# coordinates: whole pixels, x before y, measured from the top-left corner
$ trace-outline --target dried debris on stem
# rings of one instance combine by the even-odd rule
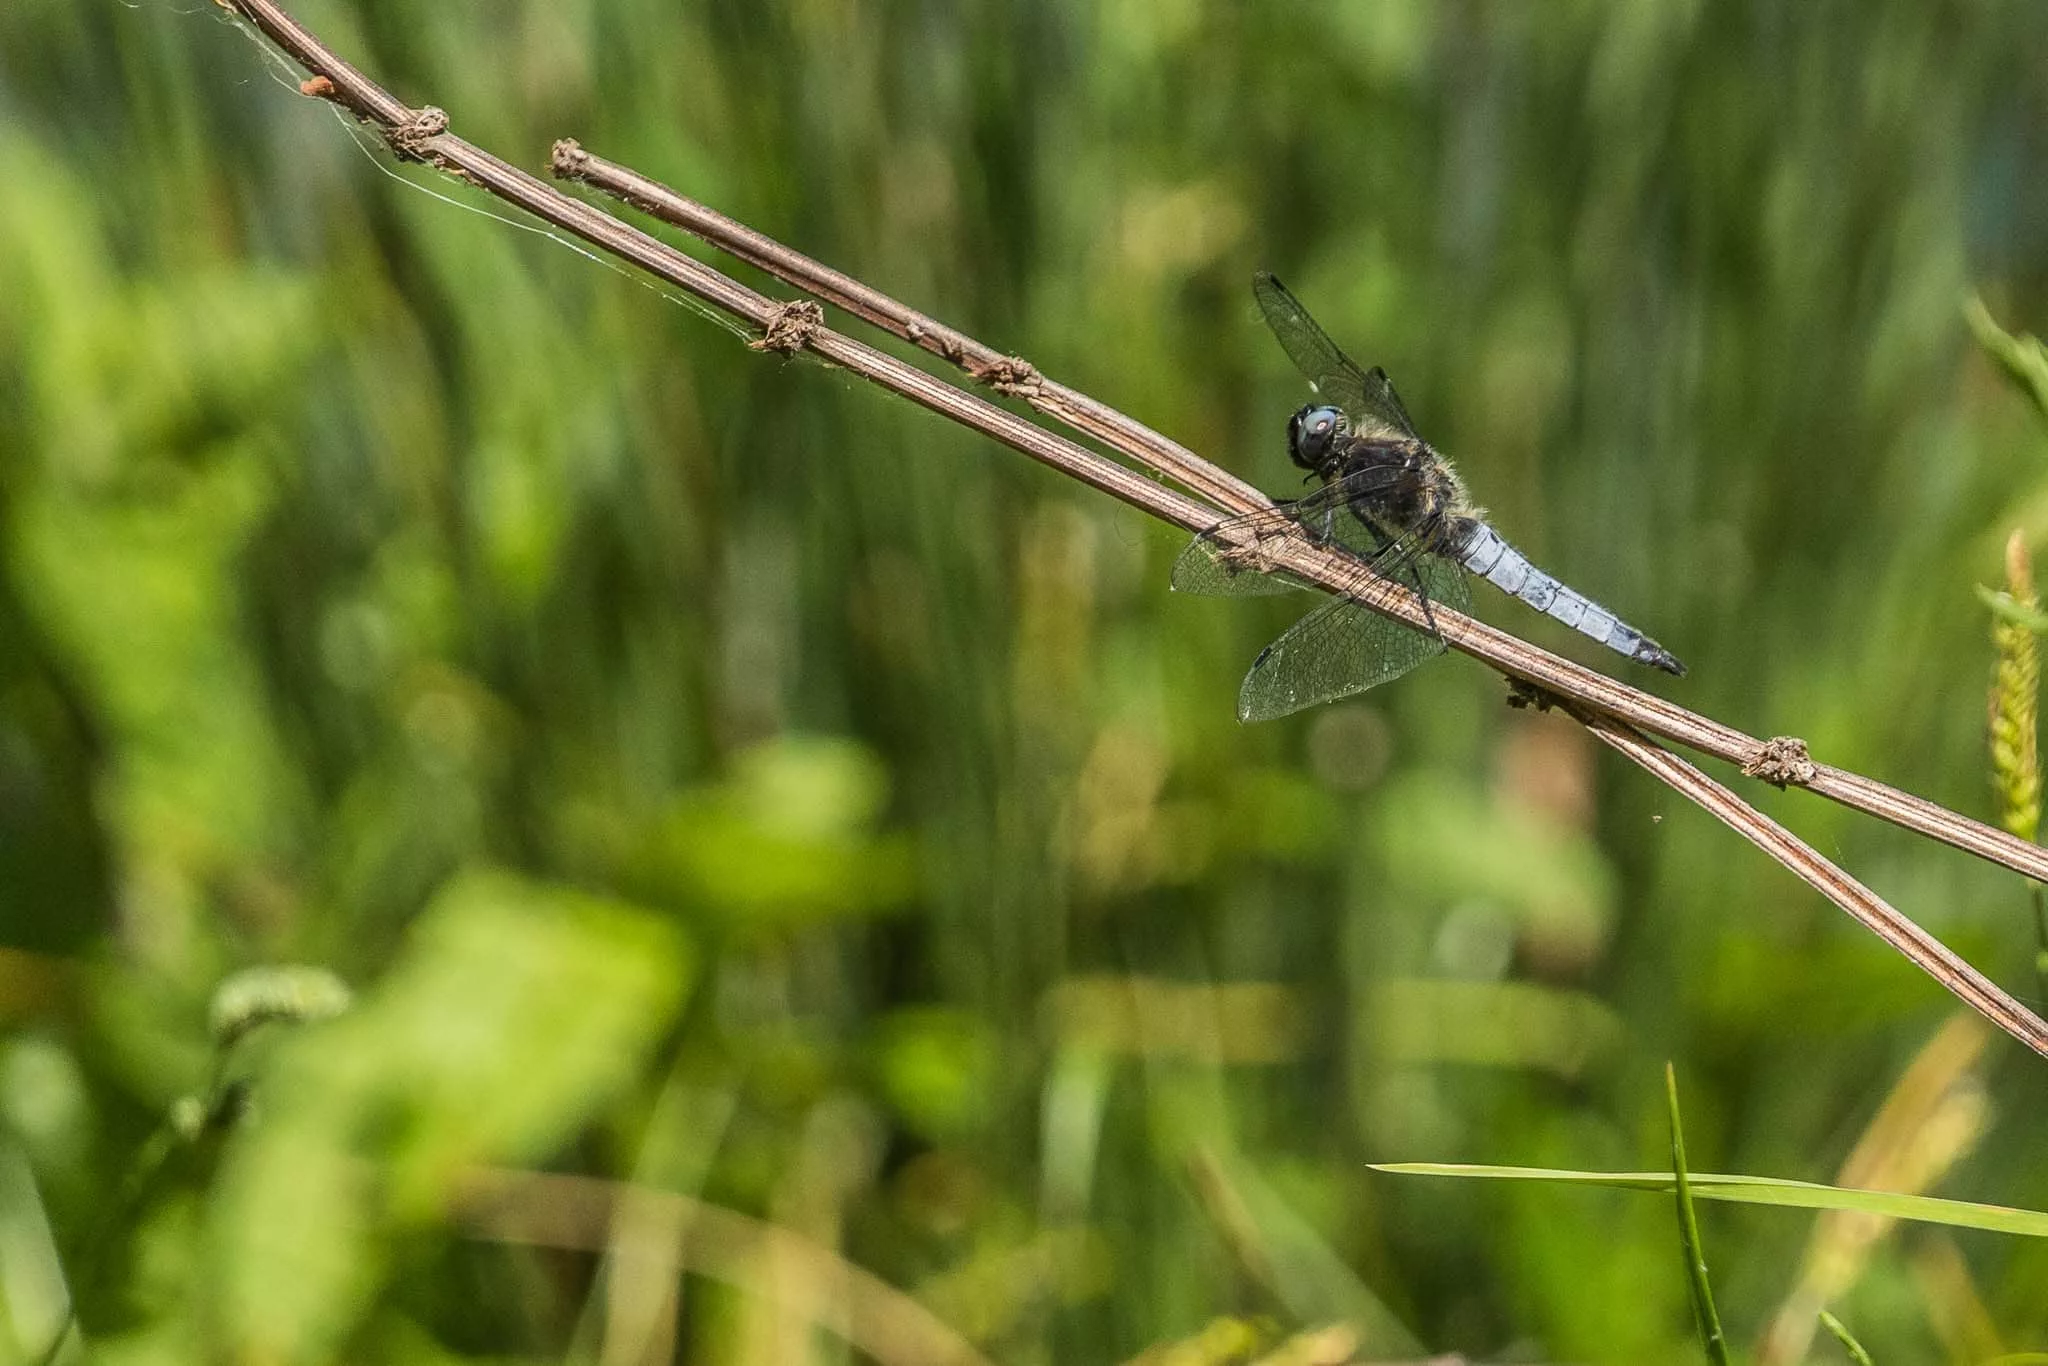
[[[1042,376],[1029,363],[994,350],[677,193],[564,142],[555,147],[555,173],[609,190],[788,282],[964,368],[980,382],[1024,401],[1193,494],[1183,493],[824,325],[818,315],[759,293],[649,235],[491,155],[449,131],[444,113],[406,106],[333,52],[271,0],[215,0],[256,27],[308,73],[306,93],[330,100],[381,132],[397,154],[442,169],[747,323],[761,334],[756,347],[788,353],[803,349],[1193,534],[1228,516],[1271,505],[1263,494],[1140,423]],[[1437,605],[1427,619],[1416,596],[1382,580],[1343,548],[1317,543],[1304,533],[1272,551],[1276,567],[1410,624],[1434,628],[1450,646],[1559,702],[1607,743],[1711,811],[1892,943],[2004,1031],[2048,1057],[2048,1025],[1773,822],[1645,737],[1655,736],[1738,765],[1766,781],[1797,785],[2036,879],[2048,882],[2048,850],[1870,779],[1809,760],[1797,740],[1762,741]]]

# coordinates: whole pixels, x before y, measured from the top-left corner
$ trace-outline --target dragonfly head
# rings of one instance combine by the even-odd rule
[[[1320,473],[1330,462],[1334,442],[1342,427],[1342,414],[1337,407],[1329,405],[1305,405],[1290,418],[1288,433],[1290,458],[1299,466],[1310,471]]]

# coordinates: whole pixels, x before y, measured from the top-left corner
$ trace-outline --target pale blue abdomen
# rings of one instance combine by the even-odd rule
[[[1485,523],[1476,521],[1455,554],[1468,570],[1535,608],[1624,656],[1682,677],[1684,665],[1656,642],[1595,603],[1541,570]]]

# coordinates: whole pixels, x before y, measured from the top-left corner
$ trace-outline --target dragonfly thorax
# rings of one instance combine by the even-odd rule
[[[1335,441],[1320,474],[1327,485],[1337,488],[1360,521],[1392,536],[1411,532],[1436,548],[1459,541],[1478,514],[1466,498],[1461,482],[1447,460],[1419,439],[1347,436]]]

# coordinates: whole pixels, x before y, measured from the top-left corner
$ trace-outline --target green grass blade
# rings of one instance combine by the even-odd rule
[[[1691,1297],[1704,1349],[1715,1366],[1729,1366],[1728,1348],[1713,1299],[1687,1173],[1674,1067],[1667,1061],[1666,1078],[1671,1150],[1674,1175],[1673,1187],[1683,1254]]]
[[[1869,1354],[1834,1314],[1822,1310],[1819,1315],[1819,1321],[1841,1344],[1856,1366],[1875,1366]]]
[[[1898,1219],[2032,1237],[2048,1237],[2048,1213],[2009,1207],[1839,1187],[1761,1176],[1693,1173],[1687,1178],[1694,1198],[1795,1208],[1852,1210]],[[1673,1190],[1672,1172],[1604,1172],[1448,1163],[1374,1164],[1372,1169],[1393,1174],[1425,1175],[1481,1179],[1536,1181],[1660,1192]]]
[[[2044,415],[2048,415],[2048,350],[2035,336],[2009,334],[1996,323],[1980,299],[1973,297],[1964,302],[1965,317],[1980,346],[2031,399]]]
[[[2038,635],[2048,634],[2048,612],[2031,610],[2015,601],[2008,593],[1975,584],[1974,590],[1981,603],[1998,619],[2021,627]]]

